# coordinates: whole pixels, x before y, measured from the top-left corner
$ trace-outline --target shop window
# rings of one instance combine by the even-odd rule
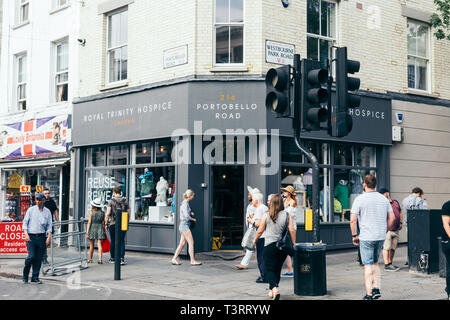
[[[108,165],[108,166],[125,165],[127,165],[128,161],[128,146],[124,145],[118,145],[120,146],[116,146],[108,147],[107,161]]]
[[[336,144],[334,150],[334,165],[351,166],[353,165],[353,148],[351,145],[341,144]]]
[[[303,156],[302,152],[298,149],[293,138],[286,138],[282,137],[281,140],[281,160],[282,162],[286,162],[303,163]]]
[[[87,161],[86,166],[89,167],[95,167],[106,166],[106,149],[102,147],[96,147],[92,148],[87,149]]]
[[[153,143],[140,143],[136,145],[135,160],[135,164],[141,164],[152,163],[153,145]]]
[[[374,147],[362,146],[355,146],[355,164],[356,166],[365,167],[376,167],[376,148]]]
[[[61,168],[48,168],[44,169],[38,168],[10,170],[5,170],[6,182],[7,180],[4,214],[1,221],[11,221],[22,222],[29,207],[35,205],[35,200],[34,202],[36,192],[42,192],[45,187],[50,188],[50,195],[58,206],[60,201],[61,175]],[[21,186],[27,186],[30,190],[21,190]]]
[[[215,38],[216,42],[215,55],[215,64],[242,64],[243,62],[244,25],[243,12],[243,0],[215,0]]]
[[[111,169],[107,170],[91,170],[87,171],[86,184],[86,212],[83,214],[86,218],[91,207],[90,202],[99,197],[104,205],[104,210],[106,214],[106,209],[107,203],[113,196],[113,189],[116,185],[121,187],[122,194],[125,198],[127,196],[126,189],[126,169]]]
[[[157,142],[155,146],[156,150],[156,163],[159,163],[172,162],[172,156],[173,142],[170,140],[166,140],[168,141]]]
[[[130,217],[131,221],[161,222],[168,223],[174,223],[175,205],[174,199],[175,185],[175,167],[148,167],[144,168],[132,168],[130,176],[131,180],[130,187],[130,195],[134,195],[134,199],[130,199],[131,209],[131,213]]]

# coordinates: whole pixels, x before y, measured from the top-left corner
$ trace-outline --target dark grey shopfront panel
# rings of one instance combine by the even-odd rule
[[[175,244],[174,225],[164,225],[137,223],[130,223],[126,238],[126,250],[131,250],[161,252],[170,253],[175,251]]]
[[[180,84],[161,88],[126,94],[74,104],[73,121],[73,138],[74,146],[83,146],[145,140],[171,136],[174,131],[181,128],[186,128],[188,111],[186,105],[188,97],[188,84]]]
[[[353,121],[353,128],[348,136],[340,138],[336,138],[329,136],[326,130],[310,132],[302,132],[301,137],[305,139],[313,139],[330,141],[356,143],[363,144],[392,145],[392,102],[390,98],[383,96],[378,96],[360,93],[361,103],[360,108],[350,109],[349,113],[352,117]],[[280,128],[280,135],[293,136],[292,123],[292,119],[276,118],[275,113],[267,113],[267,122],[268,128]],[[333,91],[332,98],[332,103],[334,107],[335,95]]]

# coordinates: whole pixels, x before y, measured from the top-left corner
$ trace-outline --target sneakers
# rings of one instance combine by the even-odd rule
[[[32,282],[30,283],[35,284],[42,284],[42,281],[39,279],[35,279],[30,281]]]
[[[28,278],[22,278],[22,283],[27,284],[28,282]]]
[[[404,265],[405,267],[409,267],[409,262],[407,260],[406,263]]]
[[[377,288],[373,288],[372,291],[372,300],[376,300],[380,298],[381,298],[381,294],[379,289]]]
[[[121,259],[120,262],[121,265],[126,265],[126,263],[124,259]]]
[[[366,294],[363,298],[363,300],[374,300],[373,297]]]
[[[292,272],[286,272],[280,275],[282,276],[280,277],[285,278],[292,278],[294,277],[294,273]]]
[[[49,263],[47,259],[48,258],[45,258],[42,260],[42,264],[45,265],[49,265]]]
[[[400,270],[401,269],[391,264],[389,264],[385,266],[384,269],[384,270],[389,271],[393,271],[395,272]]]
[[[111,264],[115,263],[114,259],[111,259],[111,258],[107,261]]]

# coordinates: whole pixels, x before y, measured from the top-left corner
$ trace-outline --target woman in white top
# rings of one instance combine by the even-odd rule
[[[283,201],[280,195],[276,194],[276,195],[271,196],[269,204],[269,211],[265,213],[263,218],[260,223],[259,227],[254,240],[254,245],[265,231],[264,251],[263,252],[265,268],[265,279],[269,284],[269,297],[275,300],[280,300],[279,283],[282,266],[286,258],[287,254],[277,248],[275,244],[287,226],[292,240],[296,238],[296,230],[294,229],[292,216],[288,214],[283,210],[284,208]]]
[[[297,206],[297,199],[296,195],[295,190],[292,186],[289,186],[285,188],[281,188],[282,193],[283,191],[284,205],[285,211],[288,212],[291,217],[292,217],[295,230],[297,230],[296,216]],[[286,264],[288,271],[281,275],[281,277],[286,277],[291,278],[294,276],[293,265],[292,260],[290,256],[287,256],[286,260]]]
[[[203,264],[195,260],[194,253],[194,240],[190,228],[190,221],[196,222],[196,219],[192,217],[195,214],[190,210],[189,202],[193,199],[195,194],[192,190],[188,189],[183,195],[184,199],[180,207],[180,219],[179,230],[181,234],[181,237],[179,245],[171,261],[172,265],[179,265],[181,264],[177,259],[183,248],[188,242],[188,249],[191,261],[191,265],[196,266]]]

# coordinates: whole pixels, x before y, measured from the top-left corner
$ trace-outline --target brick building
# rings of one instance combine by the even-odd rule
[[[449,197],[450,160],[447,123],[450,103],[450,84],[448,72],[450,41],[436,40],[428,21],[435,9],[431,1],[410,1],[390,0],[376,3],[366,0],[307,0],[291,1],[287,7],[279,0],[198,0],[194,1],[92,0],[81,5],[79,38],[85,44],[79,48],[79,83],[74,105],[74,142],[76,162],[74,211],[82,216],[93,197],[99,196],[108,201],[113,185],[120,185],[131,204],[131,222],[127,240],[127,249],[166,252],[173,251],[179,238],[177,209],[185,189],[194,188],[196,197],[191,206],[197,214],[199,223],[194,232],[197,250],[211,251],[213,240],[225,238],[224,247],[239,247],[244,228],[243,212],[246,205],[246,186],[258,187],[265,195],[279,191],[279,187],[294,184],[302,199],[298,223],[303,224],[303,211],[311,205],[310,165],[295,147],[290,120],[277,118],[266,111],[264,77],[268,69],[290,61],[292,53],[323,62],[331,56],[332,46],[347,46],[350,59],[361,61],[361,107],[352,114],[355,126],[350,136],[337,139],[314,133],[304,136],[306,145],[319,157],[321,172],[322,239],[332,248],[351,247],[347,214],[336,211],[335,199],[348,210],[355,196],[361,193],[361,176],[370,172],[377,174],[380,186],[390,188],[394,198],[401,200],[417,185],[424,189],[430,207],[437,208]],[[170,152],[184,141],[190,151],[188,161],[182,163]],[[209,137],[224,137],[227,130],[243,130],[237,139],[214,144]],[[164,201],[157,201],[157,185],[162,176],[168,183]],[[400,141],[392,142],[392,126],[401,126],[403,135]],[[262,161],[250,162],[252,154],[267,155]],[[280,49],[288,53],[278,60],[272,55]],[[299,232],[299,240],[307,239],[309,235]],[[403,114],[403,122],[397,123],[397,113]],[[224,161],[230,149],[237,153]]]

